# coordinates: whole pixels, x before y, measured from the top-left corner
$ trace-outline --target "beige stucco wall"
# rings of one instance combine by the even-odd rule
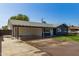
[[[31,35],[42,36],[42,28],[37,28],[25,27],[19,27],[19,35],[22,35],[20,36],[24,35],[28,36]]]

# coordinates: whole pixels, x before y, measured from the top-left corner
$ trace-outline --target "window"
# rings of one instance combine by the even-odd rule
[[[64,32],[67,32],[67,28],[64,28]]]
[[[50,30],[49,28],[45,28],[44,30],[45,34],[47,31],[49,34]]]
[[[61,32],[61,28],[57,28],[57,31],[60,32]]]

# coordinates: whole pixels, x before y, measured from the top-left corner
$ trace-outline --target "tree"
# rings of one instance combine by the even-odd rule
[[[16,19],[16,16],[11,16],[10,19]]]
[[[29,20],[28,16],[21,14],[19,14],[15,16],[12,16],[11,15],[10,20],[18,20],[29,21]]]

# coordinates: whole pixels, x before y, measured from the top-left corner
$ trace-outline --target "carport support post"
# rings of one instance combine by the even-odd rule
[[[16,30],[16,32],[17,30],[16,35],[17,33],[16,38],[19,39],[19,27],[17,25]]]
[[[12,37],[14,37],[14,25],[12,28]]]
[[[16,26],[13,26],[12,29],[12,36],[13,38],[11,39],[15,39],[16,37],[16,31],[15,33],[16,29]]]
[[[12,29],[12,36],[13,38],[17,38],[18,40],[19,34],[19,30],[18,26],[13,26]]]

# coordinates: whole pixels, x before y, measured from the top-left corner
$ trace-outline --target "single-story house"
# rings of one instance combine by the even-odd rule
[[[51,37],[55,35],[60,35],[67,34],[68,33],[67,26],[63,24],[61,25],[57,25],[44,23],[32,22],[25,21],[15,20],[10,20],[8,24],[8,27],[11,31],[12,29],[12,36],[16,38],[24,38],[22,37],[31,38],[40,38]]]
[[[56,27],[56,36],[59,35],[57,36],[62,35],[67,35],[68,33],[68,25],[64,24],[62,24]]]
[[[77,26],[68,26],[68,33],[73,34],[79,34],[79,27]]]

